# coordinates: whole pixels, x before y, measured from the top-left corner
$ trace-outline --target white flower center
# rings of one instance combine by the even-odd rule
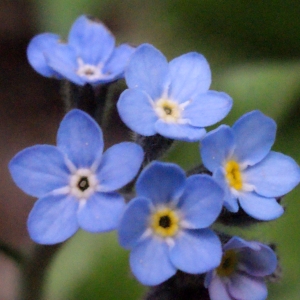
[[[89,169],[87,169],[81,168],[83,169],[79,169],[73,174],[71,176],[69,184],[70,190],[70,194],[71,194],[80,200],[89,198],[93,193],[97,191],[99,187],[99,183],[97,179],[95,174]]]
[[[183,124],[187,122],[188,121],[182,118],[182,114],[184,109],[190,102],[191,101],[187,101],[185,102],[180,104],[175,101],[172,100],[165,97],[163,97],[152,103],[154,109],[158,117],[164,121],[164,122],[171,123],[176,123]]]
[[[77,59],[78,65],[78,70],[77,68],[76,74],[89,80],[89,81],[93,81],[97,80],[102,79],[107,76],[104,76],[106,75],[102,73],[102,64],[97,65],[93,65],[84,63],[82,59],[80,58]]]

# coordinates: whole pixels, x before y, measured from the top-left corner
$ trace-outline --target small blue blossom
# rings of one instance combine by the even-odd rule
[[[164,55],[154,47],[148,44],[143,44],[137,48],[136,52],[131,57],[128,67],[125,72],[125,78],[129,89],[125,90],[121,95],[117,105],[120,116],[124,123],[132,130],[144,136],[151,136],[157,133],[168,138],[189,141],[198,141],[206,132],[203,127],[212,125],[224,118],[230,110],[232,105],[232,99],[225,93],[208,90],[211,83],[211,72],[208,64],[206,60],[201,54],[194,52],[188,53],[174,59],[169,64]]]
[[[209,291],[210,300],[234,300],[238,299],[249,300],[262,300],[266,299],[268,293],[264,278],[265,276],[270,275],[276,270],[277,264],[277,260],[275,252],[269,247],[256,241],[246,241],[237,237],[232,237],[224,246],[224,252],[221,264],[214,270],[207,273],[205,279],[205,285]]]
[[[223,191],[215,181],[209,175],[194,175],[187,178],[184,172],[177,164],[154,162],[143,170],[136,183],[136,190],[137,196],[129,203],[119,224],[119,241],[121,246],[132,250],[130,256],[130,264],[133,273],[142,284],[149,285],[157,285],[174,275],[178,269],[191,274],[203,273],[216,267],[220,264],[222,253],[220,240],[214,232],[207,228],[213,223],[220,213],[223,201]]]
[[[99,232],[112,230],[116,228],[125,205],[124,198],[115,191],[131,181],[137,173],[143,160],[143,152],[141,147],[134,143],[126,142],[114,145],[102,154],[104,145],[101,129],[91,117],[82,111],[75,109],[67,114],[60,124],[57,136],[57,147],[49,145],[38,145],[27,148],[20,152],[11,160],[9,167],[13,180],[25,193],[39,198],[29,215],[28,222],[28,228],[31,238],[38,243],[45,244],[53,244],[62,242],[71,236],[80,228],[90,232]]]
[[[74,23],[70,31],[67,43],[62,42],[60,36],[50,33],[39,34],[32,39],[27,50],[27,56],[30,64],[40,74],[47,77],[65,78],[76,84],[81,85],[88,83],[93,85],[110,82],[123,77],[124,70],[132,53],[134,52],[134,48],[126,44],[123,44],[115,48],[115,38],[105,26],[99,21],[83,15],[78,18]]]
[[[207,169],[213,173],[213,176],[217,181],[225,190],[225,200],[224,204],[227,209],[232,212],[237,212],[239,208],[239,204],[245,212],[254,218],[261,220],[271,220],[280,217],[284,210],[280,204],[276,201],[276,198],[284,195],[293,189],[300,182],[300,169],[296,162],[291,158],[278,152],[270,151],[275,140],[276,130],[276,123],[270,118],[258,111],[252,111],[243,116],[231,127],[223,125],[207,134],[201,142],[201,154],[203,163]]]

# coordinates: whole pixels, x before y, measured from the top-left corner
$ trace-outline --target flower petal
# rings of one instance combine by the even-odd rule
[[[226,284],[228,284],[228,290],[233,299],[262,300],[266,299],[267,297],[267,288],[263,278],[255,277],[254,277],[247,275],[237,273],[230,277],[230,281]]]
[[[58,35],[50,33],[43,33],[45,34],[40,34],[34,37],[30,42],[27,49],[27,57],[29,62],[33,69],[42,75],[48,77],[53,77],[51,76],[59,77],[58,73],[54,71],[51,67],[49,67],[45,56],[45,52],[49,51],[59,43],[60,38]]]
[[[188,124],[171,123],[167,123],[161,120],[158,120],[155,124],[155,128],[157,132],[158,133],[163,136],[168,138],[191,142],[199,141],[205,134],[206,130],[200,127],[195,127]]]
[[[256,192],[266,197],[276,197],[281,196],[291,191],[295,187],[299,184],[300,178],[300,169],[296,162],[290,157],[280,153],[271,151],[261,162],[245,170],[244,173],[245,181],[250,184],[254,186]]]
[[[25,149],[18,153],[9,163],[9,168],[11,175],[17,186],[23,190],[26,193],[32,196],[41,197],[56,189],[69,185],[69,176],[70,172],[66,166],[63,154],[56,147],[48,145],[37,145]]]
[[[207,61],[204,56],[200,54],[195,52],[191,52],[180,56],[174,59],[169,63],[171,79],[170,91],[169,92],[169,97],[177,100],[181,103],[189,100],[194,98],[195,95],[206,92],[209,88],[211,83],[211,73],[209,65]]]
[[[147,94],[142,91],[133,89],[126,89],[121,95],[117,103],[117,106],[120,117],[125,124],[132,130],[144,136],[148,136],[156,134],[156,131],[154,125],[158,118],[153,109],[150,98]]]
[[[263,277],[272,274],[276,270],[277,264],[277,258],[275,252],[271,248],[266,245],[262,244],[258,242],[252,242],[252,241],[248,244],[254,244],[253,246],[259,249],[253,249],[249,247],[243,248],[239,253],[239,270],[247,273],[253,276],[259,276]]]
[[[77,56],[73,48],[66,44],[58,43],[52,47],[49,51],[45,52],[45,56],[47,64],[54,70],[62,76],[66,78],[70,81],[76,84],[81,85],[85,85],[85,80],[78,76],[76,72],[78,68]]]
[[[78,226],[76,214],[79,202],[73,197],[67,197],[64,195],[49,195],[38,200],[35,204],[31,212],[30,212],[27,224],[30,237],[36,242],[42,244],[56,244],[64,241],[70,237],[78,230]]]
[[[200,149],[202,161],[206,168],[212,172],[215,172],[218,168],[222,166],[226,160],[230,157],[233,151],[234,147],[234,137],[232,131],[230,127],[226,125],[222,125],[214,130],[210,132],[201,140],[200,145]]]
[[[153,162],[141,172],[136,184],[136,192],[139,197],[144,197],[150,199],[154,205],[161,204],[166,204],[172,201],[177,201],[182,194],[185,187],[186,176],[183,170],[178,166],[174,164],[170,163]]]
[[[158,285],[172,276],[176,273],[176,268],[172,264],[169,259],[168,250],[168,246],[163,240],[150,237],[140,243],[135,247],[133,249],[130,255],[130,265],[133,273],[142,284],[147,285]]]
[[[129,249],[133,248],[138,242],[146,230],[148,226],[148,220],[151,213],[151,202],[149,199],[141,198],[135,198],[129,202],[125,211],[122,217],[118,227],[119,238],[119,242],[122,247]]]
[[[237,212],[239,209],[239,207],[237,199],[237,195],[233,194],[225,178],[223,170],[220,167],[213,175],[213,177],[217,182],[223,189],[225,193],[224,198],[224,206],[231,212]]]
[[[117,227],[123,211],[125,207],[125,202],[122,196],[117,193],[95,193],[82,205],[81,205],[77,215],[78,215],[78,222],[80,227],[85,230],[93,233],[113,230]]]
[[[224,193],[222,189],[210,176],[206,175],[193,175],[188,178],[186,182],[186,187],[184,192],[179,201],[178,206],[180,211],[183,215],[184,221],[189,224],[189,228],[193,229],[204,228],[210,226],[216,219],[220,213],[222,208],[223,204]]]
[[[173,264],[179,269],[185,272],[193,274],[197,274],[206,272],[216,267],[220,264],[222,255],[222,249],[220,240],[214,232],[208,229],[202,229],[198,230],[185,230],[181,232],[176,238],[174,247],[170,249],[170,258]]]
[[[244,115],[238,120],[235,123],[232,128],[234,133],[236,144],[235,155],[239,162],[248,164],[249,165],[253,165],[262,160],[269,152],[275,140],[276,130],[276,124],[274,120],[266,116],[259,111],[253,111]]]
[[[104,66],[103,71],[104,74],[109,73],[119,77],[123,76],[125,69],[129,63],[129,59],[134,52],[135,48],[127,44],[123,44],[115,48],[111,56]]]
[[[102,157],[101,162],[97,171],[97,177],[100,183],[101,192],[114,191],[122,187],[133,179],[138,172],[143,161],[143,155],[144,157],[143,149],[138,145],[134,143],[128,142],[124,142],[115,145],[111,147],[104,153]]]
[[[233,299],[228,293],[226,284],[218,275],[214,276],[210,283],[208,287],[209,295],[211,300],[233,300]]]
[[[239,201],[241,206],[245,212],[254,218],[260,220],[267,221],[275,219],[279,217],[283,214],[284,210],[280,204],[278,204],[275,198],[268,198],[260,196],[253,192],[249,193],[241,193],[239,197]]]
[[[193,126],[204,127],[213,125],[218,122],[222,120],[229,112],[232,106],[232,100],[230,96],[225,93],[221,92],[211,91],[207,92],[199,95],[192,99],[190,103],[184,109],[183,114],[183,118],[189,119],[189,124]]]
[[[169,82],[169,68],[168,63],[164,55],[158,50],[150,44],[142,44],[137,48],[135,52],[131,57],[130,61],[125,73],[125,77],[128,87],[133,89],[138,89],[144,91],[154,100],[161,97],[167,86]]]
[[[107,61],[112,53],[114,48],[115,43],[115,39],[111,32],[107,29],[105,25],[98,20],[90,18],[84,15],[78,18],[73,24],[68,37],[68,41],[69,45],[75,49],[77,55],[87,64],[98,65],[99,63],[103,63]]]
[[[98,124],[86,113],[77,109],[74,109],[65,116],[60,125],[57,135],[57,144],[59,149],[66,154],[69,160],[78,168],[87,168],[92,166],[96,162],[100,160],[104,146],[103,141],[102,132]]]

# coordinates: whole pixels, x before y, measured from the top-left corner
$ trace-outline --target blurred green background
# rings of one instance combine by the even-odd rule
[[[72,23],[80,14],[90,14],[102,20],[116,36],[118,43],[127,42],[137,45],[144,42],[152,43],[171,59],[189,51],[197,51],[205,55],[211,66],[213,77],[212,89],[225,91],[235,99],[233,109],[224,122],[230,125],[245,112],[258,109],[275,119],[278,125],[277,141],[273,149],[291,156],[299,163],[300,159],[299,139],[300,131],[300,2],[284,0],[250,1],[221,1],[201,0],[179,1],[175,0],[155,1],[134,0],[130,1],[102,0],[38,0],[34,3],[38,18],[34,20],[42,32],[46,31],[58,33],[66,37]],[[130,274],[128,263],[128,252],[118,247],[116,234],[94,235],[80,232],[67,242],[51,266],[45,288],[47,299],[57,300],[64,299],[75,300],[112,299],[130,300],[139,298],[145,289]],[[280,219],[243,230],[230,228],[231,232],[262,241],[276,243],[281,264],[283,277],[281,282],[269,285],[269,299],[276,300],[283,299],[300,300],[300,217],[300,191],[299,187],[285,197],[286,213]],[[188,144],[178,143],[167,159],[178,163],[186,169],[200,162],[197,144]]]

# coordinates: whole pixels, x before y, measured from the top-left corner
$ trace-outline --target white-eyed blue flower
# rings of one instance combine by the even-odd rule
[[[80,85],[88,83],[93,85],[110,82],[123,77],[125,68],[128,63],[129,58],[135,49],[127,44],[123,44],[115,48],[115,38],[105,26],[100,21],[83,15],[78,18],[74,23],[69,33],[67,43],[64,43],[58,35],[50,33],[46,33],[40,34],[34,37],[29,44],[27,51],[27,56],[30,64],[40,74],[47,77],[65,78],[74,83]]]
[[[203,162],[206,168],[212,172],[214,177],[225,190],[225,197],[224,204],[227,209],[232,212],[237,212],[239,208],[239,204],[246,213],[255,219],[264,220],[271,220],[281,216],[284,211],[282,207],[276,200],[276,198],[284,195],[292,190],[300,182],[300,168],[292,158],[277,152],[270,151],[275,139],[276,131],[276,123],[270,118],[258,111],[252,111],[243,116],[231,127],[223,125],[207,134],[201,142],[201,154]]]
[[[201,54],[194,52],[188,53],[174,59],[169,63],[161,52],[149,44],[143,44],[137,48],[136,52],[132,56],[125,72],[125,79],[129,89],[125,90],[121,95],[117,105],[120,116],[124,123],[132,130],[144,136],[151,136],[157,133],[168,138],[189,141],[195,141],[200,139],[206,132],[204,128],[214,124],[224,118],[230,110],[232,105],[232,99],[225,93],[208,90],[211,83],[211,72],[208,64],[206,60]]]
[[[134,143],[126,142],[114,145],[102,154],[104,145],[101,128],[88,114],[76,109],[71,111],[65,116],[60,125],[57,136],[57,147],[49,145],[38,145],[27,148],[20,152],[11,160],[9,167],[13,180],[25,193],[39,198],[30,213],[27,224],[31,238],[38,243],[45,244],[53,244],[61,242],[70,237],[80,228],[90,232],[101,232],[115,229],[125,206],[125,202],[122,196],[116,191],[132,180],[140,168],[143,158],[143,152],[141,147]]]
[[[268,246],[255,241],[246,241],[237,237],[233,237],[225,244],[223,249],[224,251],[221,264],[214,270],[207,273],[205,279],[205,285],[209,291],[210,300],[234,300],[238,299],[249,300],[262,300],[266,299],[268,293],[264,277],[270,275],[276,270],[277,264],[277,260],[275,252]]]
[[[223,201],[223,191],[217,183],[208,175],[194,175],[187,178],[184,172],[177,164],[154,162],[144,169],[137,180],[136,187],[137,196],[128,205],[120,222],[118,230],[120,244],[124,247],[132,250],[130,254],[130,264],[133,273],[142,284],[149,285],[157,285],[174,275],[178,269],[191,274],[204,273],[220,264],[222,253],[220,240],[214,232],[207,228],[213,223],[220,213]]]

